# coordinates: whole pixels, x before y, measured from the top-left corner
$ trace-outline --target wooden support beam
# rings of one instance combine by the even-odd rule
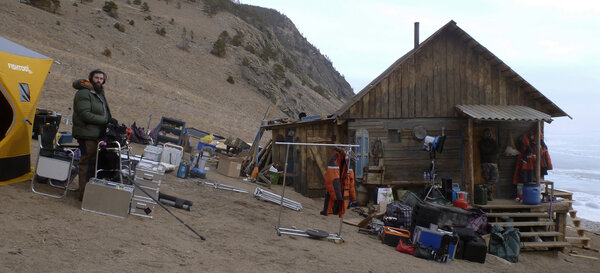
[[[540,185],[541,177],[541,150],[541,124],[542,120],[538,120],[537,123],[537,133],[536,138],[537,136],[536,143],[536,181],[538,186]]]
[[[469,117],[468,122],[468,126],[467,130],[468,138],[468,151],[469,165],[470,163],[468,177],[470,181],[468,182],[469,184],[469,201],[472,205],[474,202],[474,173],[473,152],[473,119]]]

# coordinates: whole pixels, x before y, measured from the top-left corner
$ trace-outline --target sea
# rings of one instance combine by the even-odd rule
[[[545,179],[554,182],[555,189],[562,189],[573,193],[573,209],[577,210],[577,217],[597,222],[600,222],[600,142],[599,135],[582,133],[564,133],[562,134],[547,134],[545,137],[545,142],[548,147],[553,166],[553,170],[549,171]]]

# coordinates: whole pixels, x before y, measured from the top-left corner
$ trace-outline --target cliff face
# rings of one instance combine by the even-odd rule
[[[209,3],[198,1],[182,1],[146,0],[147,8],[135,1],[114,0],[117,10],[105,11],[105,1],[73,0],[61,0],[61,6],[53,13],[15,1],[0,1],[0,36],[21,44],[55,60],[45,83],[38,107],[67,114],[72,104],[73,90],[70,86],[74,79],[85,78],[90,70],[100,68],[107,72],[106,94],[114,116],[128,126],[135,121],[145,127],[150,116],[152,126],[163,116],[184,120],[190,126],[227,136],[237,136],[251,142],[266,110],[277,101],[281,101],[273,117],[296,117],[301,111],[309,115],[331,114],[353,94],[349,85],[326,58],[303,37],[288,18],[273,10],[216,0],[212,2],[228,5],[225,9],[214,11]]]

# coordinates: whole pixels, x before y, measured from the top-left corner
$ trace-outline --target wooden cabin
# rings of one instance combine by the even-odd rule
[[[514,141],[521,135],[539,127],[543,131],[543,122],[551,122],[553,118],[568,115],[492,53],[476,41],[452,20],[421,43],[415,42],[415,48],[400,58],[330,117],[311,121],[272,125],[266,128],[272,130],[274,139],[298,142],[347,143],[361,143],[354,165],[357,178],[368,184],[374,181],[368,177],[378,177],[376,184],[423,185],[423,173],[429,170],[431,162],[430,153],[423,149],[422,133],[431,136],[446,136],[443,150],[435,155],[438,177],[450,179],[468,193],[472,201],[473,185],[483,183],[480,171],[477,143],[484,129],[491,128],[499,146],[499,151],[504,151],[511,136]],[[288,169],[293,173],[296,190],[308,196],[323,196],[322,174],[331,151],[325,148],[312,148],[294,147]],[[516,157],[499,155],[499,181],[495,197],[515,197],[513,181]],[[273,160],[283,162],[285,153],[280,145],[275,145]],[[371,168],[383,174],[383,182],[377,175],[371,176]],[[372,151],[374,146],[381,147],[382,152]]]

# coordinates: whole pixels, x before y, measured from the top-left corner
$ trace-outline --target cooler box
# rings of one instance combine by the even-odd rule
[[[132,185],[126,185],[110,181],[103,180],[95,178],[91,178],[85,188],[82,204],[82,210],[94,212],[96,213],[124,218],[129,214],[129,209],[134,190]]]
[[[452,233],[443,231],[429,229],[423,227],[417,226],[414,231],[413,240],[415,244],[418,242],[427,247],[430,247],[436,250],[440,247],[443,235],[447,235],[454,236]],[[455,255],[456,249],[456,244],[449,244],[449,258],[453,260]]]
[[[399,244],[399,240],[404,240],[404,242],[408,242],[407,241],[410,237],[410,233],[408,230],[404,229],[397,228],[391,227],[384,227],[382,235],[382,242],[387,245],[395,247]]]

